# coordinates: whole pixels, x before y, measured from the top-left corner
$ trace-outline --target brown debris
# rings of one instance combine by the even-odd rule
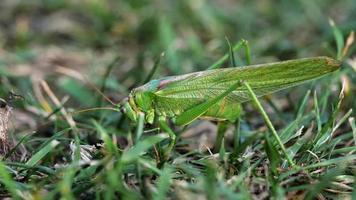
[[[6,101],[0,98],[0,157],[2,158],[8,153],[12,146],[8,139],[8,125],[9,119],[11,112],[11,107],[9,106],[8,105]]]
[[[208,150],[213,148],[215,143],[216,137],[217,128],[216,125],[211,122],[207,121],[203,121],[197,125],[192,127],[184,132],[183,132],[181,136],[184,141],[187,141],[187,146],[181,147],[183,151],[183,149],[187,151],[198,150],[201,152],[204,152]]]
[[[17,161],[21,160],[21,155],[17,152],[16,151],[11,154],[10,157],[6,158],[7,154],[11,151],[14,146],[14,145],[13,141],[8,138],[8,134],[9,120],[12,112],[12,108],[9,106],[5,100],[0,98],[0,160],[3,160],[8,159],[11,161]]]

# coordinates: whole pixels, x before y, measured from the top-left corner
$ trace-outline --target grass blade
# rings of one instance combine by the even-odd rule
[[[149,74],[144,81],[144,83],[146,83],[151,80],[153,76],[157,70],[160,66],[162,58],[164,57],[165,53],[163,53],[165,52],[161,53],[159,57],[156,60],[152,69],[151,69]]]
[[[6,168],[6,166],[0,160],[0,177],[1,177],[0,181],[5,185],[6,189],[10,192],[12,197],[15,199],[20,199],[18,194],[16,190],[17,186],[15,181],[14,181]]]
[[[125,152],[123,154],[121,158],[121,162],[125,163],[129,163],[137,159],[150,148],[157,143],[167,138],[167,135],[165,134],[157,134],[159,135],[151,136],[150,136],[139,141],[131,148]]]
[[[154,200],[162,200],[167,199],[167,193],[170,187],[172,178],[172,169],[168,168],[170,167],[165,167],[161,173],[161,174],[158,180],[157,185],[157,193],[154,194],[153,197]],[[170,196],[169,194],[168,196]]]
[[[221,66],[229,57],[230,53],[226,53],[226,54],[213,64],[209,67],[208,66],[208,70],[212,69],[216,69],[221,67]],[[243,41],[242,40],[240,41],[236,44],[233,46],[232,51],[234,52],[240,49],[243,45]]]
[[[340,60],[342,59],[343,54],[342,54],[343,52],[342,51],[344,47],[344,38],[342,33],[340,29],[337,27],[332,19],[330,19],[329,22],[332,28],[334,36],[336,42],[337,50],[337,59]]]
[[[48,154],[49,152],[53,151],[58,144],[60,144],[60,142],[56,140],[52,140],[52,141],[47,144],[47,145],[42,148],[27,161],[26,164],[30,166],[34,166],[39,162],[40,162],[42,158]]]

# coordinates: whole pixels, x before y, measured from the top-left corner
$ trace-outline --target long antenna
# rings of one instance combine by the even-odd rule
[[[91,108],[79,110],[71,112],[71,114],[80,114],[85,112],[89,112],[99,110],[109,110],[121,112],[120,109],[109,107],[94,107],[96,108]]]
[[[85,80],[89,85],[89,86],[95,90],[97,92],[107,101],[112,105],[115,106],[117,106],[117,103],[115,103],[111,100],[101,91],[93,84],[86,78],[88,77],[83,76]]]
[[[111,100],[101,91],[84,75],[75,70],[67,68],[68,67],[58,66],[56,71],[61,73],[78,79],[85,82],[86,83],[99,94],[108,102],[112,105],[115,106],[117,106],[118,105]]]

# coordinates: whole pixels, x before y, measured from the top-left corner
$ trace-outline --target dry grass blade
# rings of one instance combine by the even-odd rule
[[[342,52],[343,53],[343,57],[345,57],[353,43],[354,43],[355,38],[355,34],[354,31],[351,31],[346,41],[346,44]]]
[[[76,125],[76,124],[71,115],[62,107],[61,103],[50,88],[48,84],[43,80],[42,82],[41,80],[41,85],[44,90],[50,98],[55,105],[60,108],[61,107],[60,111],[61,113],[65,118],[70,127],[74,129],[75,131]]]

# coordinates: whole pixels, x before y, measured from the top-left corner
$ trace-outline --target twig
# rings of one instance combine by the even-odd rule
[[[62,107],[61,103],[58,98],[54,95],[53,91],[52,91],[47,83],[43,80],[42,79],[41,83],[40,83],[43,89],[47,94],[55,105],[58,107],[61,107],[61,108],[60,111],[61,113],[64,117],[68,123],[71,128],[73,128],[73,130],[77,130],[75,121],[73,119],[71,115],[66,111],[64,107]]]

